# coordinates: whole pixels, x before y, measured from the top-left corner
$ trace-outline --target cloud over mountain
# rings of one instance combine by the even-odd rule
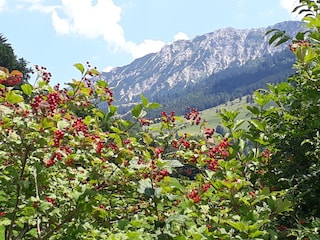
[[[122,9],[113,2],[113,0],[99,0],[95,1],[89,0],[61,0],[61,3],[57,5],[49,5],[43,0],[24,0],[25,3],[29,3],[28,9],[32,11],[38,11],[52,15],[51,16],[52,24],[56,32],[61,35],[72,34],[81,36],[89,39],[102,37],[106,41],[107,45],[115,51],[122,51],[130,55],[134,58],[140,57],[152,52],[157,52],[166,44],[163,42],[158,40],[146,39],[140,43],[136,43],[126,39],[124,30],[120,23]],[[1,8],[1,3],[5,0],[0,0],[0,10]]]
[[[281,0],[280,3],[281,6],[285,9],[292,15],[294,19],[299,19],[298,14],[292,12],[295,7],[298,6],[299,2],[299,0]]]
[[[5,6],[6,0],[0,0],[0,11],[2,11],[3,10]]]

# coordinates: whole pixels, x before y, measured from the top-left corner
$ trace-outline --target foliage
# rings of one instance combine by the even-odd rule
[[[269,171],[265,179],[268,183],[278,189],[285,189],[293,204],[293,212],[291,216],[281,220],[292,235],[300,238],[307,237],[314,240],[319,234],[319,229],[320,206],[319,202],[320,184],[319,132],[320,126],[320,116],[319,112],[320,96],[319,74],[320,64],[319,60],[320,48],[319,42],[320,38],[319,1],[307,1],[301,0],[300,5],[293,10],[305,15],[303,20],[308,31],[299,33],[294,37],[286,36],[284,32],[277,30],[271,30],[274,34],[269,43],[281,44],[287,40],[291,40],[290,49],[295,55],[297,60],[294,66],[296,74],[288,78],[286,82],[275,85],[269,85],[267,90],[255,92],[255,101],[258,106],[248,108],[254,117],[251,122],[250,137],[263,136],[258,145],[266,145],[271,152]],[[273,106],[272,108],[265,107],[271,102]]]
[[[237,120],[240,111],[221,111],[220,115],[225,137],[215,133],[215,129],[203,120],[196,109],[190,109],[183,118],[172,112],[162,112],[157,120],[159,124],[151,124],[155,121],[147,117],[148,112],[161,106],[141,96],[141,102],[132,107],[130,120],[122,118],[113,104],[113,92],[105,81],[99,79],[99,72],[88,64],[74,64],[81,74],[81,79],[69,83],[67,89],[49,85],[50,75],[44,67],[36,66],[37,80],[34,86],[24,83],[19,90],[7,82],[16,72],[1,68],[0,101],[0,225],[4,230],[3,239],[318,239],[320,223],[318,196],[319,190],[319,156],[320,150],[319,117],[319,43],[320,35],[317,14],[304,18],[311,31],[303,35],[306,39],[293,40],[290,48],[297,58],[296,73],[286,81],[255,92],[254,97],[255,104],[247,107],[251,114],[251,120]],[[195,137],[181,132],[187,123],[201,128],[201,135]],[[317,4],[313,1],[300,1],[311,9]],[[102,103],[107,104],[106,112],[97,107]],[[244,129],[243,124],[250,124]]]
[[[265,239],[278,233],[273,223],[276,217],[290,211],[290,202],[283,197],[283,191],[276,191],[252,181],[265,157],[252,154],[248,157],[243,154],[236,125],[231,125],[234,115],[226,115],[226,121],[235,135],[229,138],[213,138],[214,129],[205,126],[196,109],[190,109],[184,120],[173,113],[163,112],[160,117],[161,124],[156,127],[146,117],[147,111],[160,106],[150,102],[141,95],[141,102],[132,109],[132,121],[117,117],[116,108],[112,105],[113,94],[107,83],[97,78],[93,82],[89,79],[100,74],[89,65],[75,64],[83,76],[80,81],[74,80],[68,88],[62,89],[58,86],[53,87],[49,85],[50,76],[43,67],[37,67],[38,77],[35,86],[23,84],[20,91],[10,86],[1,85],[1,140],[0,154],[1,158],[0,225],[5,227],[5,239],[169,239],[260,238]],[[185,121],[190,124],[202,124],[203,137],[195,139],[187,134],[177,135],[177,131],[183,128]],[[108,104],[108,111],[104,112],[97,107],[96,99]],[[132,135],[130,131],[135,124],[141,124],[141,130]],[[77,108],[82,109],[82,114],[74,113]]]

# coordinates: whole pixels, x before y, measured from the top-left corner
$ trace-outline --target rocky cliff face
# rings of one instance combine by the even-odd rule
[[[157,94],[166,91],[177,91],[203,80],[214,73],[221,71],[233,66],[240,66],[248,62],[267,55],[281,51],[288,46],[284,44],[278,47],[269,46],[268,41],[270,37],[265,36],[266,30],[274,28],[285,30],[287,34],[293,36],[302,27],[300,22],[289,21],[280,23],[266,28],[246,29],[240,29],[228,28],[217,30],[213,32],[198,36],[191,40],[181,40],[165,46],[157,53],[149,54],[141,58],[135,60],[128,65],[115,68],[111,71],[103,74],[104,79],[109,83],[111,87],[116,86],[115,90],[116,102],[117,105],[130,105],[140,100],[140,93],[150,99]]]

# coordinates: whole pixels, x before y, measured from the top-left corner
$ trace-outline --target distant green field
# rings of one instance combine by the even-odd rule
[[[246,97],[242,97],[242,99],[237,99],[229,102],[225,104],[214,107],[200,112],[200,115],[202,119],[207,121],[208,122],[207,127],[214,128],[219,124],[221,124],[220,119],[217,113],[221,110],[233,111],[238,109],[239,111],[238,119],[248,119],[248,117],[249,111],[244,107],[249,104],[247,103],[246,102]],[[189,133],[193,135],[196,135],[200,133],[200,127],[198,126],[192,125],[194,126],[189,126],[179,132]]]

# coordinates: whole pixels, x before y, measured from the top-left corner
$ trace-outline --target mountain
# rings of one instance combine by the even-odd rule
[[[264,34],[270,29],[278,29],[285,30],[288,35],[293,36],[301,29],[301,22],[287,21],[263,28],[245,29],[226,28],[198,36],[191,40],[180,40],[165,46],[157,53],[152,53],[137,59],[125,66],[115,68],[108,72],[103,73],[103,77],[115,91],[116,104],[123,113],[128,107],[140,101],[141,93],[151,101],[156,100],[169,108],[170,103],[176,106],[186,105],[186,101],[180,101],[192,91],[190,103],[196,103],[192,98],[196,92],[201,92],[200,97],[205,99],[207,93],[213,95],[219,93],[216,89],[227,90],[236,86],[239,88],[248,87],[248,83],[242,79],[251,79],[251,86],[260,81],[265,84],[268,79],[272,82],[278,82],[270,77],[275,75],[283,77],[282,73],[289,74],[294,59],[286,44],[275,47],[268,44],[269,37]],[[281,65],[281,69],[274,65]],[[229,86],[227,89],[222,86]],[[210,90],[211,86],[215,91]]]

